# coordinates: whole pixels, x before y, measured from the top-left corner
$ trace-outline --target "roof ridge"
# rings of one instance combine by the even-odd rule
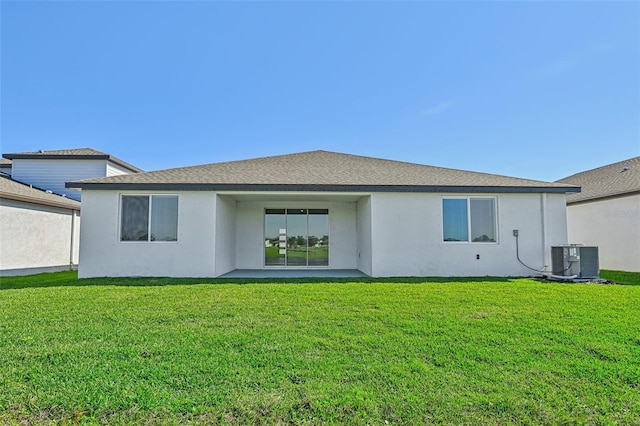
[[[423,167],[427,167],[454,172],[461,172],[478,174],[486,176],[491,176],[496,177],[518,179],[542,183],[554,183],[551,182],[535,179],[516,177],[500,174],[486,172],[461,169],[450,167],[439,166],[428,164],[424,164],[401,160],[389,159],[356,154],[344,153],[333,151],[318,150],[314,151],[303,152],[299,154],[318,152],[324,152],[334,154],[343,155],[379,161],[389,162],[397,164],[402,164]]]
[[[318,150],[304,151],[295,153],[270,155],[245,159],[223,161],[221,162],[214,162],[197,165],[185,166],[165,169],[161,169],[145,172],[143,173],[149,173],[171,171],[219,165],[233,164],[270,159],[290,157],[319,153],[336,155],[390,163],[401,165],[409,165],[419,167],[425,167],[452,172],[460,172],[471,173],[486,176],[515,179],[526,181],[542,183],[554,183],[535,179],[516,177],[499,174],[446,167],[392,159],[388,159],[370,156],[333,151],[323,150]]]
[[[103,185],[135,185],[160,187],[181,185],[193,188],[223,188],[241,190],[270,190],[300,188],[311,190],[339,190],[354,190],[358,188],[378,188],[372,190],[415,190],[424,191],[430,188],[440,190],[458,188],[545,188],[555,191],[565,190],[572,191],[579,188],[571,184],[555,183],[488,173],[462,170],[408,162],[321,150],[315,150],[238,160],[234,160],[151,171],[134,175],[125,175],[68,182],[67,188],[85,188]]]
[[[26,155],[45,154],[54,155],[60,152],[85,151],[90,151],[99,155],[110,155],[106,153],[95,149],[91,147],[83,147],[81,148],[74,148],[52,149],[47,149],[45,150],[41,149],[34,151],[26,151],[10,153],[6,153],[6,155]]]

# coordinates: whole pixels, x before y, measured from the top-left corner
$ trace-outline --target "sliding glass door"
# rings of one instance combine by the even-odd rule
[[[285,266],[286,242],[286,220],[285,209],[268,209],[265,213],[265,266]]]
[[[328,266],[329,256],[329,218],[327,209],[308,209],[308,266]]]
[[[265,266],[282,266],[295,267],[318,266],[328,266],[329,226],[328,209],[265,209]]]

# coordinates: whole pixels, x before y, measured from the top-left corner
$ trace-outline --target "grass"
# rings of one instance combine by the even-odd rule
[[[601,270],[600,273],[601,277],[615,283],[621,284],[632,285],[640,285],[640,272],[631,272],[608,270]]]
[[[100,279],[76,280],[74,272],[1,279],[0,295],[0,424],[188,424],[414,424],[418,423],[485,424],[640,424],[640,286],[550,283],[526,279],[395,279],[362,281],[281,280],[277,283],[253,280],[151,279]]]

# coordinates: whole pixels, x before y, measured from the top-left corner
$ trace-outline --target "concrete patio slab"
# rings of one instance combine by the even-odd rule
[[[328,278],[363,278],[368,276],[360,271],[353,269],[299,269],[237,269],[221,276],[221,278],[296,278],[300,277],[305,278],[311,277]]]

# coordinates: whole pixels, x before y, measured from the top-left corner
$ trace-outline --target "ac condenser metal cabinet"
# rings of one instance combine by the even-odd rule
[[[569,245],[563,246],[551,246],[552,274],[560,276],[575,276],[582,279],[595,279],[599,278],[599,268],[598,247],[594,246]]]

